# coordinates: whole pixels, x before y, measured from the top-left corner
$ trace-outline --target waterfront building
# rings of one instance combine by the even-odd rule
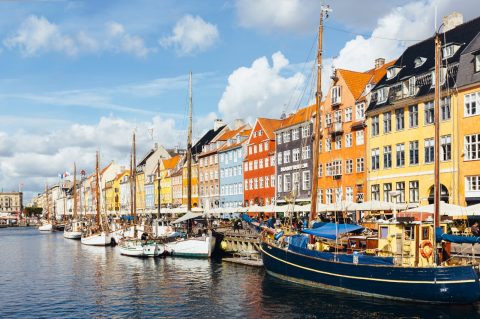
[[[461,53],[456,82],[458,90],[458,105],[456,109],[458,124],[458,131],[453,134],[455,142],[458,146],[459,150],[459,157],[455,162],[459,169],[458,179],[455,184],[460,195],[459,202],[460,205],[471,205],[480,203],[480,34],[477,33],[475,37]]]
[[[173,205],[172,184],[172,175],[175,168],[179,161],[180,161],[181,157],[179,154],[169,159],[163,159],[160,163],[160,176],[161,182],[160,180],[161,192],[161,207],[170,207]],[[158,186],[158,181],[156,179],[155,184],[155,192]],[[158,205],[158,200],[156,195],[155,200],[156,205]]]
[[[120,212],[123,214],[131,214],[131,198],[130,177],[130,171],[128,168],[123,175],[120,181]]]
[[[246,152],[246,143],[251,132],[251,129],[249,125],[244,125],[230,133],[224,146],[219,149],[218,154],[219,152],[220,186],[220,207],[226,208],[233,207],[243,207],[243,162]]]
[[[433,187],[434,181],[434,66],[435,59],[434,48],[434,36],[407,48],[395,63],[387,69],[387,73],[376,86],[367,110],[369,133],[367,149],[368,185],[369,199],[392,201],[391,191],[398,191],[398,202],[415,203],[421,205],[433,203],[434,193]],[[467,138],[460,136],[458,121],[464,114],[459,108],[468,106],[459,102],[455,83],[459,69],[460,55],[476,36],[480,30],[480,17],[463,24],[461,15],[455,13],[444,18],[444,26],[440,35],[442,42],[442,55],[440,73],[440,165],[441,200],[455,204],[463,203],[457,163],[461,165],[470,165],[464,160],[465,154],[460,148],[458,139]],[[465,120],[461,122],[468,126],[462,132],[467,135],[474,131]],[[463,96],[469,95],[466,87]]]
[[[192,158],[191,167],[191,203],[192,207],[198,207],[199,196],[198,195],[198,164]],[[183,186],[182,195],[182,204],[187,206],[188,198],[188,179],[187,166],[187,162],[185,159],[182,169],[182,188]]]
[[[275,132],[276,147],[275,148],[276,168],[276,203],[281,204],[287,201],[304,202],[309,202],[311,197],[311,182],[313,158],[312,151],[313,117],[315,113],[315,104],[301,109],[282,120],[279,128]],[[266,160],[260,164],[268,167],[269,162]]]
[[[322,129],[319,152],[319,160],[318,203],[329,204],[343,201],[348,202],[363,202],[365,198],[367,172],[365,168],[366,144],[365,109],[370,98],[371,89],[384,75],[387,67],[393,65],[393,61],[386,64],[384,59],[380,58],[375,60],[375,67],[365,72],[357,72],[349,70],[339,69],[334,70],[330,87],[322,107]]]
[[[182,169],[184,158],[181,158],[178,162],[171,175],[172,191],[172,205],[173,207],[177,207],[181,205],[182,204],[183,196],[183,169]]]
[[[123,167],[123,171],[122,171],[114,177],[113,183],[114,201],[114,210],[117,214],[121,212],[125,213],[128,212],[122,209],[121,194],[121,187],[122,181],[123,181],[129,177],[130,171],[124,168]],[[128,195],[130,191],[128,188]]]
[[[282,120],[262,118],[257,118],[246,144],[247,148],[247,152],[243,163],[244,167],[243,171],[244,175],[244,206],[258,205],[263,206],[275,203],[275,136],[274,132],[281,126]]]
[[[224,134],[230,130],[221,120],[216,120],[214,123],[214,128],[207,133],[199,142],[202,142],[201,151],[199,146],[194,147],[196,149],[195,158],[198,162],[200,203],[201,207],[207,209],[219,207],[219,186],[219,173],[218,150],[225,142]]]
[[[23,193],[21,192],[0,192],[0,213],[21,213],[23,210]]]
[[[115,178],[112,179],[107,181],[106,181],[104,190],[105,194],[105,208],[108,214],[112,214],[115,213],[115,191],[114,184]]]

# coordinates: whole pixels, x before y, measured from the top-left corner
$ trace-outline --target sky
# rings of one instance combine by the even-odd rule
[[[257,116],[278,118],[283,112],[289,113],[313,101],[316,77],[314,62],[321,1],[332,9],[324,24],[322,88],[327,89],[333,67],[364,71],[373,67],[375,58],[395,59],[409,46],[434,34],[435,21],[454,11],[463,13],[465,21],[480,15],[477,0],[332,0],[328,1],[312,0],[120,0],[0,0],[0,189],[6,191],[22,189],[27,202],[47,184],[58,183],[58,174],[72,171],[73,163],[90,173],[94,168],[95,151],[100,149],[102,165],[112,161],[128,164],[132,131],[136,132],[139,158],[157,142],[167,147],[186,146],[188,98],[188,73],[193,73],[193,134],[196,139],[213,126],[214,119],[219,118],[228,123],[239,117],[253,124]]]

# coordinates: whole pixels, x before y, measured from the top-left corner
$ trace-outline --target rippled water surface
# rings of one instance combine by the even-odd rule
[[[268,276],[262,269],[214,261],[175,258],[155,259],[139,259],[121,256],[116,248],[82,246],[79,241],[65,240],[61,233],[41,233],[31,228],[0,229],[0,318],[152,318],[156,317],[228,318],[234,317],[247,318],[391,318],[395,317],[412,318],[479,318],[479,306],[433,306],[396,303],[360,298],[287,283]]]

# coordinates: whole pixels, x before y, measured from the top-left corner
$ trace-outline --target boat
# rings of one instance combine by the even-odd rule
[[[51,232],[55,231],[53,221],[50,216],[49,201],[49,195],[48,184],[45,185],[46,203],[46,208],[47,212],[46,217],[45,219],[41,221],[41,225],[38,228],[39,231],[46,232]]]
[[[73,189],[72,193],[73,199],[73,213],[72,220],[68,223],[66,225],[64,229],[64,235],[63,233],[64,238],[69,239],[81,239],[82,234],[83,224],[82,222],[78,220],[77,211],[77,196],[76,189],[77,185],[76,180],[76,165],[74,162],[74,172]]]
[[[215,238],[211,235],[200,237],[183,238],[165,244],[166,248],[172,256],[184,257],[203,258],[207,258],[211,257],[215,246]]]
[[[111,245],[112,241],[112,237],[108,227],[104,225],[103,219],[100,213],[100,197],[99,190],[100,186],[99,171],[99,154],[97,150],[96,157],[96,180],[95,189],[96,209],[96,213],[95,224],[91,225],[87,228],[83,230],[81,238],[81,243],[85,245],[96,246],[106,246]]]
[[[136,156],[135,133],[133,133],[132,142],[132,148],[130,162],[130,195],[131,213],[133,217],[133,226],[121,231],[122,237],[119,241],[119,246],[120,254],[123,255],[135,257],[156,257],[165,253],[165,249],[162,244],[158,244],[152,240],[146,240],[146,233],[142,232],[142,236],[144,239],[137,237],[139,236],[137,227],[136,200]]]
[[[272,276],[288,281],[356,295],[421,303],[469,304],[480,300],[479,264],[470,259],[450,258],[449,253],[449,242],[458,239],[444,234],[446,229],[441,228],[439,214],[440,189],[439,176],[439,152],[435,152],[435,212],[433,220],[418,220],[409,217],[393,219],[389,221],[377,224],[375,232],[364,234],[365,229],[362,225],[340,223],[336,216],[335,222],[321,224],[320,227],[304,229],[300,234],[277,230],[263,232],[260,247],[263,262],[267,273]],[[316,208],[318,173],[318,151],[320,131],[320,116],[316,116],[313,155],[312,190],[310,222],[316,217]],[[322,6],[320,18],[318,56],[316,114],[320,114],[321,88],[321,62],[323,21],[330,9]],[[439,88],[440,40],[437,32],[435,39],[435,110],[439,110]],[[435,115],[435,140],[438,151],[439,140],[439,111]]]

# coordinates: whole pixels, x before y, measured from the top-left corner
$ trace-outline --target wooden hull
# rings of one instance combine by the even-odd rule
[[[207,258],[211,257],[215,244],[215,237],[211,236],[204,237],[183,239],[165,244],[167,246],[167,250],[170,251],[172,256],[176,256],[198,258]]]
[[[81,243],[85,245],[94,246],[107,246],[111,245],[111,241],[112,239],[110,235],[111,234],[105,233],[107,232],[104,232],[100,233],[87,236],[81,238]]]

